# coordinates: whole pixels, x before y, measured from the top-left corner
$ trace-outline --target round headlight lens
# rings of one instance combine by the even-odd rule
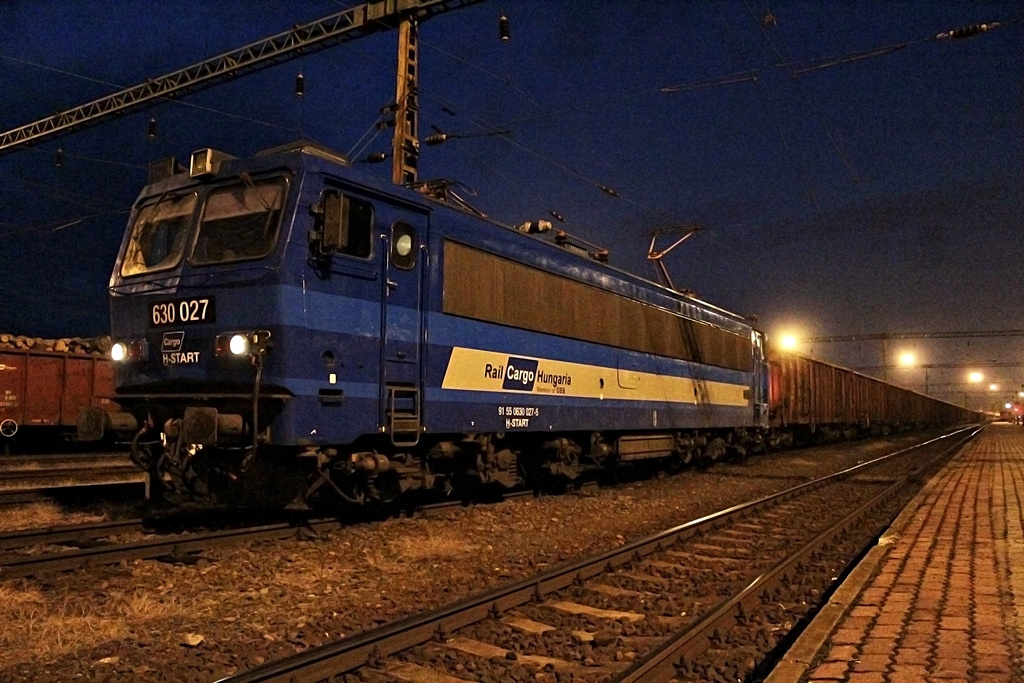
[[[412,250],[413,243],[411,235],[406,234],[399,237],[396,243],[396,251],[398,255],[404,257],[409,255]]]
[[[242,355],[248,352],[248,341],[245,335],[237,334],[232,336],[229,342],[229,348],[231,352],[236,355]]]
[[[127,345],[121,342],[117,342],[111,347],[110,354],[112,360],[119,362],[124,361],[128,355]]]

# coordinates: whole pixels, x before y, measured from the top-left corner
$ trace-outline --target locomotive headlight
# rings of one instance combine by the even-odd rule
[[[148,356],[148,343],[144,340],[117,341],[111,348],[110,353],[110,358],[116,362],[134,362],[146,359]]]
[[[249,348],[249,342],[246,336],[239,334],[234,334],[229,341],[229,349],[232,354],[237,355],[242,355],[248,352]]]
[[[258,355],[264,355],[269,345],[270,332],[265,330],[247,332],[230,332],[219,334],[215,340],[215,354],[219,357],[236,357]]]

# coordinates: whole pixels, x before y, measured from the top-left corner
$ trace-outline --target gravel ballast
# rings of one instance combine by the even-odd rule
[[[0,581],[0,681],[107,680],[170,681],[207,681],[416,613],[510,581],[521,580],[547,567],[591,555],[741,502],[745,502],[909,445],[921,437],[899,437],[754,457],[742,463],[720,463],[707,470],[691,469],[675,476],[549,497],[523,498],[353,526],[317,537],[210,550],[191,564],[139,561],[26,580]]]

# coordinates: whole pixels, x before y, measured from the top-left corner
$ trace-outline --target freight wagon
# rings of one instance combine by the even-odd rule
[[[0,349],[0,443],[5,451],[51,447],[72,436],[79,416],[89,406],[105,411],[116,411],[120,406],[110,398],[114,393],[114,367],[109,358],[25,349]]]
[[[769,390],[770,422],[775,441],[780,444],[847,438],[860,434],[881,434],[893,430],[911,429],[983,421],[983,415],[851,370],[793,353],[770,349],[768,355],[770,386]]]

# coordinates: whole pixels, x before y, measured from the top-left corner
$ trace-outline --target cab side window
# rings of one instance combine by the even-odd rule
[[[372,252],[374,223],[373,208],[369,202],[353,198],[348,198],[349,217],[348,221],[349,227],[348,244],[340,252],[360,258],[368,258]]]
[[[358,258],[369,258],[372,253],[374,223],[373,206],[365,200],[347,196],[336,190],[328,189],[322,194],[319,202],[313,206],[313,211],[317,216],[316,229],[311,235],[311,240],[316,252],[321,256],[337,253],[344,254]]]

